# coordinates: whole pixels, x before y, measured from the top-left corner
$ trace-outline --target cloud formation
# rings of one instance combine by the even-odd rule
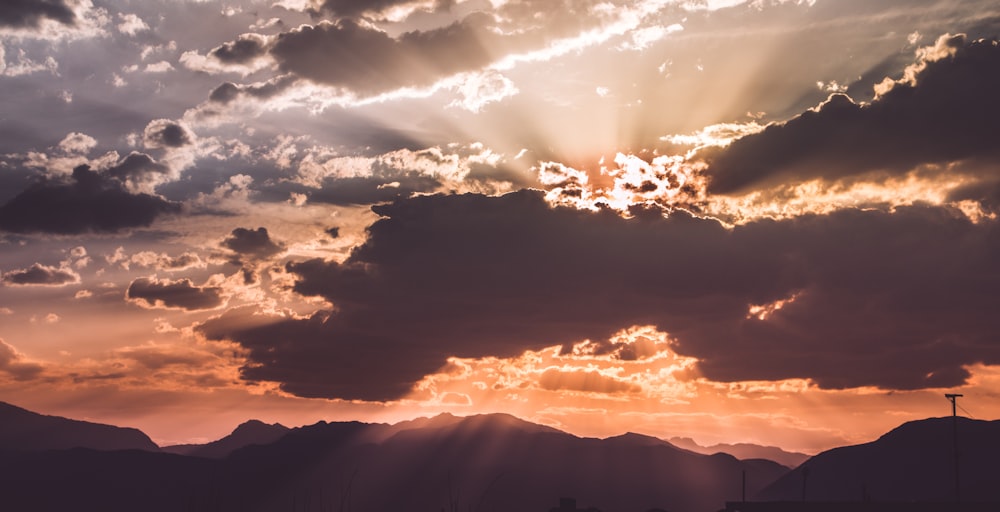
[[[442,18],[453,22],[392,33],[369,20],[359,19],[361,14],[376,14],[395,7],[425,7],[415,2],[394,0],[371,2],[328,0],[307,9],[315,15],[333,14],[335,19],[298,27],[272,36],[249,33],[216,47],[205,56],[190,52],[184,57],[190,67],[206,71],[230,70],[248,73],[263,69],[263,60],[271,60],[283,72],[344,90],[352,96],[369,97],[395,90],[430,86],[445,78],[468,72],[480,71],[506,57],[542,50],[560,38],[572,38],[607,21],[609,11],[593,2],[540,2],[536,0],[512,2],[460,14],[449,1],[442,4]],[[495,73],[470,78],[463,88],[465,100],[455,104],[476,111],[486,103],[514,94],[517,89],[505,77]]]
[[[188,279],[182,279],[175,281],[145,277],[136,279],[129,285],[126,294],[126,299],[147,308],[159,308],[193,310],[212,309],[220,306],[225,302],[221,294],[222,288],[209,286],[201,287],[195,285]]]
[[[707,377],[722,381],[808,378],[825,388],[873,386],[896,390],[959,385],[968,376],[963,365],[1000,360],[1000,350],[990,334],[1000,326],[985,291],[994,285],[989,267],[1000,255],[996,222],[974,223],[948,208],[921,207],[899,208],[896,212],[843,210],[826,216],[808,216],[782,221],[759,221],[727,230],[713,220],[696,219],[678,211],[666,219],[657,211],[636,210],[630,220],[608,211],[591,212],[549,207],[538,192],[523,191],[499,197],[472,195],[419,197],[372,208],[384,218],[371,226],[368,240],[343,263],[314,260],[287,265],[297,277],[295,292],[328,300],[335,308],[306,320],[276,319],[244,329],[226,315],[201,326],[208,337],[232,339],[248,349],[251,364],[242,369],[245,379],[279,381],[284,389],[298,395],[379,400],[400,398],[422,377],[443,367],[448,357],[512,357],[525,350],[589,339],[603,343],[618,330],[633,325],[653,325],[676,338],[678,354],[699,358],[699,368]]]
[[[275,255],[285,250],[284,245],[271,239],[266,228],[260,227],[255,230],[243,228],[235,228],[228,237],[221,242],[222,246],[236,253],[237,257],[253,259],[265,259]]]
[[[320,0],[322,1],[316,2],[317,6],[311,8],[314,14],[330,13],[336,16],[346,16],[344,17],[356,16],[366,13],[379,13],[390,8],[415,3],[414,0]]]
[[[20,381],[33,379],[44,371],[44,367],[36,363],[26,361],[24,355],[20,353],[12,346],[8,344],[2,339],[0,339],[0,372],[5,373],[14,379]]]
[[[150,122],[146,127],[143,135],[144,145],[148,148],[177,148],[189,145],[193,142],[193,136],[187,128],[176,122],[166,119],[160,119]]]
[[[344,87],[365,95],[369,95],[408,86],[429,85],[440,78],[454,73],[478,68],[490,62],[491,57],[483,41],[497,37],[488,32],[486,20],[476,15],[442,29],[407,33],[395,39],[385,33],[348,20],[303,27],[278,35],[270,51],[282,70],[317,82]]]
[[[985,158],[994,163],[1000,153],[992,129],[1000,112],[1000,97],[994,91],[1000,89],[1000,47],[996,40],[966,41],[965,36],[945,36],[940,37],[934,46],[920,50],[916,63],[908,68],[900,80],[887,80],[875,87],[879,94],[869,105],[857,104],[844,94],[833,94],[821,105],[786,122],[770,126],[761,132],[738,140],[709,158],[710,191],[716,193],[738,193],[782,182],[806,181],[817,178],[835,180],[857,176],[874,171],[901,175],[921,164],[952,162],[966,159]]]
[[[266,38],[258,34],[250,34],[241,35],[237,40],[225,43],[212,50],[209,55],[217,59],[225,64],[246,64],[265,53],[267,42]]]
[[[0,229],[17,233],[38,233],[77,234],[91,232],[116,232],[129,228],[149,226],[158,216],[180,212],[180,205],[146,193],[130,194],[122,181],[151,171],[143,157],[130,155],[121,164],[103,173],[95,171],[85,164],[75,168],[67,181],[47,178],[41,179],[0,207]]]
[[[29,28],[38,27],[41,19],[50,19],[66,25],[72,25],[75,21],[75,12],[62,0],[5,0],[0,7],[0,26],[23,28]]]
[[[75,284],[80,282],[80,275],[70,268],[64,267],[54,267],[36,263],[28,268],[9,271],[2,274],[2,282],[9,285],[28,285],[61,286],[69,284]]]
[[[637,392],[642,389],[634,384],[616,379],[596,371],[585,371],[581,370],[567,371],[551,368],[542,373],[539,379],[539,385],[545,390],[566,390],[605,394],[614,394],[626,392]]]

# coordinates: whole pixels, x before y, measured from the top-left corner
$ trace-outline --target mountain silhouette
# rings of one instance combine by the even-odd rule
[[[870,443],[833,449],[816,455],[759,493],[754,499],[780,501],[802,500],[804,484],[806,498],[811,501],[858,501],[865,499],[876,501],[950,501],[955,495],[953,432],[953,418],[947,417],[908,422]],[[960,498],[969,501],[1000,501],[1000,467],[997,463],[1000,452],[1000,421],[986,421],[958,418]]]
[[[462,417],[446,415],[389,425],[352,422],[321,423],[292,429],[269,444],[247,444],[220,458],[134,451],[103,452],[85,449],[0,453],[0,503],[15,510],[190,511],[294,511],[493,510],[546,511],[565,497],[577,498],[581,509],[593,508],[608,512],[622,512],[661,509],[676,512],[699,512],[719,509],[725,501],[740,498],[741,475],[746,472],[750,492],[756,492],[788,470],[774,462],[759,460],[741,461],[727,454],[703,455],[683,450],[659,439],[632,433],[606,439],[582,438],[503,414]],[[260,426],[252,422],[244,431],[255,432]]]
[[[145,434],[139,430],[38,414],[4,402],[0,402],[0,450],[32,451],[39,450],[52,450],[76,448],[88,448],[96,450],[118,450],[133,449],[151,451],[159,451],[159,447]]]
[[[749,443],[739,443],[733,444],[721,443],[709,446],[701,446],[692,439],[684,437],[671,437],[668,441],[676,446],[698,453],[706,454],[727,453],[741,460],[750,459],[766,459],[771,460],[790,468],[796,467],[811,456],[797,452],[790,452],[774,446],[766,446]]]
[[[581,504],[607,511],[640,511],[658,507],[680,512],[718,509],[726,499],[739,499],[741,472],[746,471],[754,491],[788,470],[772,461],[740,461],[726,454],[707,456],[681,450],[659,439],[633,434],[604,439],[581,438],[499,413],[459,418],[449,415],[391,426],[348,423],[322,423],[294,430],[270,445],[252,446],[237,450],[228,459],[247,481],[270,482],[281,490],[273,496],[286,496],[298,489],[312,489],[301,499],[319,500],[318,495],[348,497],[356,510],[438,510],[452,507],[492,510],[549,510],[559,496],[575,496]],[[283,505],[282,498],[267,504],[269,497],[261,496],[260,503],[275,510]]]
[[[232,433],[218,440],[204,444],[189,444],[165,446],[160,449],[165,452],[177,454],[211,458],[224,458],[237,449],[252,445],[260,445],[272,443],[288,433],[290,429],[280,424],[269,424],[256,420],[248,420],[235,428]]]

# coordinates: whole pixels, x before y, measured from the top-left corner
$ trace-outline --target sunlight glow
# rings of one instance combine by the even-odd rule
[[[756,305],[750,305],[748,309],[748,313],[746,318],[756,318],[761,321],[765,321],[770,316],[781,309],[785,306],[796,301],[801,296],[803,292],[797,292],[786,298],[777,300],[768,304]]]

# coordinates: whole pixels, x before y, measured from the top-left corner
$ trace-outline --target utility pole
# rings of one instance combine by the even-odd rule
[[[809,476],[810,470],[807,466],[802,469],[802,488],[801,499],[804,503],[806,501],[806,497],[807,481]]]
[[[957,398],[964,396],[961,394],[945,394],[945,397],[950,400],[952,405],[953,441],[954,465],[954,486],[955,500],[956,502],[960,501],[960,484],[959,461],[959,456],[957,412]]]
[[[746,488],[747,480],[746,471],[745,468],[742,472],[742,488],[741,501],[742,503],[746,503]]]

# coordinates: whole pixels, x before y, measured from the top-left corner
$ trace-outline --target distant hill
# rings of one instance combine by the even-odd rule
[[[89,448],[97,450],[119,450],[134,449],[150,451],[159,451],[159,447],[141,431],[133,428],[125,428],[38,414],[0,401],[0,450],[30,451],[78,448]]]
[[[230,434],[218,440],[205,444],[193,444],[165,446],[160,449],[165,452],[177,454],[211,458],[224,458],[237,449],[252,445],[262,445],[271,443],[279,439],[289,432],[289,428],[279,424],[269,424],[256,420],[250,420],[240,425]]]
[[[816,455],[759,493],[755,498],[763,500],[798,500],[802,498],[804,477],[806,498],[810,500],[855,501],[864,497],[877,501],[948,501],[954,497],[954,470],[952,417],[928,419],[906,423],[870,443],[833,449]],[[960,463],[961,499],[971,501],[1000,501],[1000,421],[984,421],[958,418]]]
[[[810,457],[807,453],[790,452],[777,447],[746,443],[728,444],[722,443],[709,446],[701,446],[691,439],[682,437],[672,437],[668,441],[676,446],[701,454],[727,453],[741,460],[752,459],[769,459],[790,468],[796,467]]]
[[[742,461],[725,454],[707,456],[686,451],[656,438],[632,434],[605,439],[582,438],[502,414],[461,417],[446,415],[392,425],[343,422],[318,424],[292,429],[270,444],[248,444],[219,459],[155,453],[78,450],[0,454],[0,495],[5,506],[15,510],[51,511],[97,509],[108,512],[142,510],[229,511],[324,510],[393,511],[490,510],[546,511],[557,505],[561,497],[575,497],[581,508],[594,507],[605,512],[640,512],[656,508],[677,512],[717,511],[725,501],[739,499],[742,472],[747,472],[751,493],[788,471],[772,461]]]

